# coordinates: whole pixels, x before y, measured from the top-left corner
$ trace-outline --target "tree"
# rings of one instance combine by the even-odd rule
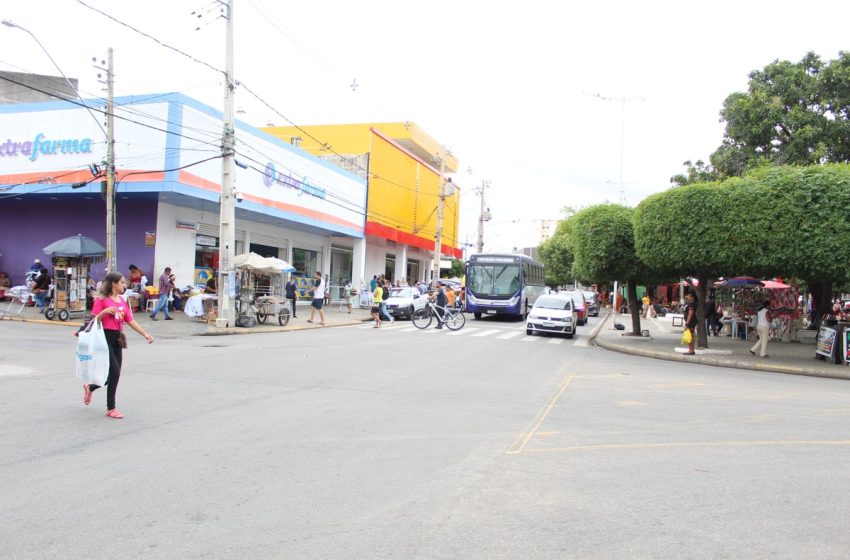
[[[688,184],[709,182],[718,180],[718,174],[714,167],[710,164],[706,164],[701,160],[697,160],[695,164],[689,160],[682,163],[686,168],[688,174],[677,174],[670,178],[670,182],[675,186],[682,186]]]
[[[850,53],[840,51],[838,59],[825,63],[815,53],[807,53],[799,63],[777,60],[764,68],[750,73],[748,91],[733,93],[726,98],[720,114],[726,126],[723,143],[711,157],[711,163],[722,176],[739,176],[746,170],[764,163],[809,165],[821,163],[850,161]]]
[[[553,236],[538,246],[538,253],[541,261],[545,266],[545,283],[550,286],[564,286],[574,281],[571,272],[573,264],[573,255],[571,247],[571,224],[568,218],[559,223]]]
[[[464,261],[460,259],[452,258],[451,261],[451,269],[447,272],[445,272],[440,276],[450,278],[460,278],[463,276],[465,268]]]
[[[647,275],[647,269],[635,253],[634,234],[632,219],[633,210],[624,206],[612,204],[604,204],[590,207],[577,213],[572,219],[573,274],[578,278],[595,283],[611,283],[617,280],[626,281],[629,305],[632,317],[632,333],[637,336],[641,334],[640,313],[637,295],[637,286]]]

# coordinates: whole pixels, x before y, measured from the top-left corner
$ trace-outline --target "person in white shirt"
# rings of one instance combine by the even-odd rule
[[[325,294],[325,283],[321,274],[318,270],[314,276],[313,283],[314,287],[313,292],[313,297],[311,305],[311,315],[307,322],[312,323],[316,311],[318,310],[320,318],[320,324],[325,326],[325,319],[323,309]]]
[[[758,334],[758,340],[754,346],[750,349],[750,353],[754,355],[758,350],[761,357],[768,358],[767,352],[767,348],[772,318],[769,307],[770,301],[764,301],[757,314],[757,323],[756,327]]]

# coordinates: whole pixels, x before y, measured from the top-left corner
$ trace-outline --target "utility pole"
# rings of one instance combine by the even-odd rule
[[[433,280],[435,288],[440,277],[441,249],[442,240],[443,218],[445,195],[445,181],[444,177],[445,173],[445,155],[442,151],[437,157],[440,163],[439,189],[437,213],[437,220],[434,255],[434,265]]]
[[[234,99],[235,82],[233,76],[234,66],[233,43],[233,0],[218,0],[225,6],[226,38],[225,63],[224,122],[222,145],[222,191],[220,199],[220,215],[218,301],[219,315],[216,321],[216,327],[235,326],[235,302],[233,296],[235,292],[235,274],[233,267],[235,256],[235,207],[233,195],[235,150]]]
[[[489,209],[485,210],[485,191],[490,185],[489,181],[482,181],[482,185],[480,189],[480,211],[478,229],[477,251],[479,254],[483,252],[484,221],[489,221],[491,217]]]
[[[106,215],[107,269],[109,273],[117,270],[116,214],[115,202],[116,200],[114,134],[114,84],[113,61],[113,50],[110,46],[108,50],[107,73],[107,101],[106,108],[107,124],[106,199]]]

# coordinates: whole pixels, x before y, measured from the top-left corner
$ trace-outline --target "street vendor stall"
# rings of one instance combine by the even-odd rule
[[[714,286],[717,291],[717,303],[723,307],[731,310],[726,320],[733,328],[733,337],[738,333],[734,331],[746,332],[747,327],[754,327],[753,321],[762,302],[769,301],[771,314],[773,318],[771,329],[773,337],[784,341],[797,340],[797,332],[801,326],[801,313],[797,303],[797,290],[795,286],[772,280],[760,280],[750,277],[736,277],[715,283]],[[743,326],[743,329],[734,328]]]
[[[253,321],[244,318],[254,316],[257,322],[264,324],[269,316],[276,316],[280,325],[285,326],[291,318],[291,311],[285,298],[284,281],[284,273],[294,272],[295,268],[285,261],[272,257],[262,257],[255,253],[246,253],[235,257],[234,264],[238,272],[237,319],[237,324],[249,325]]]
[[[85,236],[79,234],[52,243],[44,248],[43,252],[52,257],[54,284],[53,297],[49,306],[45,311],[45,317],[51,320],[58,316],[59,320],[66,321],[73,315],[84,316],[87,310],[88,282],[89,264],[104,260],[107,250],[97,242]]]

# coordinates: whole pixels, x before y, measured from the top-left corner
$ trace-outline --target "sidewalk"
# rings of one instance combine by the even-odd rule
[[[313,323],[306,322],[310,315],[310,304],[306,302],[297,305],[297,318],[291,318],[287,326],[281,328],[276,317],[269,317],[266,324],[250,328],[217,328],[213,325],[195,318],[191,318],[179,311],[170,313],[174,320],[166,322],[161,312],[155,322],[145,312],[138,312],[133,315],[136,321],[155,338],[175,338],[189,336],[240,334],[250,334],[280,332],[358,324],[371,319],[370,309],[352,308],[352,314],[348,313],[347,307],[337,304],[324,307],[326,326],[318,325],[318,312]],[[75,315],[70,321],[48,320],[34,307],[25,307],[20,317],[3,318],[2,321],[14,321],[33,322],[76,330],[81,324],[82,318]],[[137,335],[131,332],[128,336],[131,343]]]
[[[631,316],[616,313],[601,318],[601,324],[596,332],[594,342],[597,346],[613,351],[671,361],[697,363],[705,365],[843,379],[850,379],[850,367],[832,364],[815,358],[815,331],[800,331],[801,342],[783,342],[771,340],[768,345],[769,359],[751,355],[749,350],[756,341],[735,339],[730,336],[708,337],[708,349],[696,349],[696,355],[683,355],[687,349],[680,342],[683,327],[672,327],[671,321],[660,318],[641,318],[641,329],[649,331],[650,337],[622,336],[631,330]],[[612,318],[626,326],[626,331],[614,330]]]

